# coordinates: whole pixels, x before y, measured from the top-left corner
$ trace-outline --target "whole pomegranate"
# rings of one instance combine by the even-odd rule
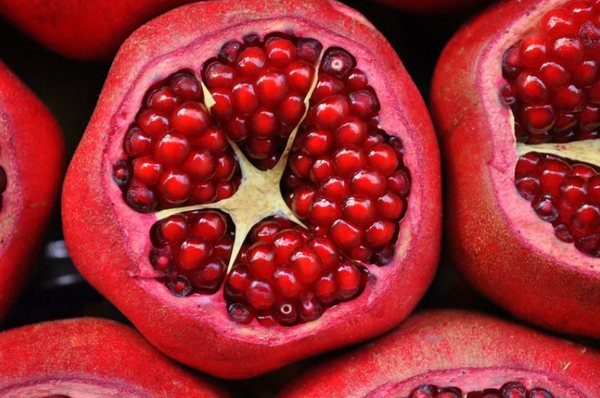
[[[477,313],[453,310],[424,312],[413,316],[394,331],[376,341],[309,369],[293,380],[277,397],[282,398],[302,397],[307,398],[323,397],[324,390],[330,398],[385,398],[389,397],[432,398],[592,398],[600,396],[600,354],[587,347],[554,338],[512,323]]]
[[[447,191],[447,230],[454,261],[459,269],[474,286],[508,311],[530,322],[558,331],[600,338],[600,158],[598,154],[600,127],[600,24],[600,3],[592,1],[526,1],[502,2],[471,21],[449,42],[439,61],[432,86],[432,108],[445,156]]]
[[[175,7],[193,2],[195,0],[116,0],[112,1],[98,0],[0,0],[0,15],[34,39],[46,47],[64,56],[87,61],[110,60],[123,42],[134,30],[149,20]]]
[[[16,297],[22,289],[45,235],[58,194],[64,168],[64,142],[59,126],[48,110],[36,97],[4,64],[0,62],[0,320],[4,317]]]
[[[181,368],[160,353],[145,340],[142,335],[133,329],[114,322],[100,319],[87,318],[47,322],[14,329],[0,334],[0,395],[8,397],[89,398],[124,397],[154,397],[177,398],[185,397],[224,398],[228,396],[222,389],[212,382]]]
[[[63,217],[66,242],[75,264],[92,285],[117,305],[155,346],[178,361],[222,378],[242,378],[257,375],[305,357],[377,336],[402,321],[412,310],[430,283],[440,251],[440,183],[438,154],[434,134],[421,97],[389,44],[359,13],[336,2],[320,0],[245,3],[227,0],[200,3],[173,10],[144,26],[128,39],[116,57],[94,114],[69,169],[63,192]]]
[[[433,13],[438,14],[452,12],[461,12],[468,11],[492,2],[492,0],[377,0],[404,11],[416,13]]]

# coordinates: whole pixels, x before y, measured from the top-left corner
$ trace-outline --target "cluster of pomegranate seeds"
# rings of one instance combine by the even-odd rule
[[[522,384],[518,382],[510,382],[505,384],[499,389],[488,389],[481,391],[469,392],[465,394],[458,388],[454,387],[439,388],[433,385],[426,385],[420,386],[411,392],[409,398],[495,398],[552,398],[555,396],[543,389],[535,388],[529,390]]]
[[[175,214],[156,223],[151,230],[151,238],[153,245],[150,255],[150,262],[155,270],[162,275],[161,279],[175,296],[181,297],[196,293],[213,294],[219,290],[232,252],[234,237],[234,228],[229,220],[220,212],[208,210]]]
[[[321,64],[317,85],[310,99],[310,110],[297,135],[282,184],[288,203],[297,217],[311,227],[315,233],[329,238],[351,259],[366,263],[386,264],[391,260],[398,231],[398,222],[405,212],[410,188],[410,174],[403,162],[403,146],[399,137],[389,135],[378,127],[379,102],[376,93],[368,84],[367,74],[356,68],[356,61],[352,55],[340,48],[327,49]]]
[[[255,33],[224,44],[215,58],[207,60],[200,69],[202,84],[193,71],[180,71],[149,88],[135,122],[128,128],[122,147],[127,158],[114,163],[112,177],[122,189],[126,203],[135,211],[146,213],[201,204],[195,211],[164,211],[149,232],[153,246],[148,258],[159,279],[176,297],[223,292],[230,319],[243,325],[256,321],[263,326],[290,326],[319,319],[327,309],[359,296],[366,286],[369,264],[384,265],[392,260],[399,221],[405,213],[411,184],[410,174],[403,161],[404,151],[402,141],[379,128],[379,101],[366,73],[356,67],[356,59],[344,49],[333,47],[323,53],[319,41],[277,33],[268,35],[262,40]],[[264,184],[275,184],[282,189],[273,200],[280,206],[255,225],[243,225],[236,212],[245,210],[244,195],[275,190]],[[290,134],[297,130],[285,171],[274,167],[283,155],[288,156]],[[219,201],[229,198],[230,218],[219,212]],[[227,277],[228,266],[238,244],[243,244]],[[251,163],[233,149],[227,140],[234,141]],[[203,98],[202,82],[213,98]],[[252,188],[262,176],[262,190]],[[236,241],[236,224],[244,244]],[[295,217],[309,229],[289,221]],[[241,187],[241,169],[248,175]],[[286,213],[288,218],[267,216]]]
[[[517,141],[523,144],[567,143],[600,138],[600,1],[575,0],[548,12],[543,16],[537,28],[505,52],[502,63],[503,74],[508,82],[500,93],[504,103],[511,107],[515,118],[515,134]],[[591,256],[600,257],[600,180],[597,167],[550,154],[528,152],[519,158],[515,172],[515,181],[518,192],[531,203],[538,216],[545,221],[552,223],[557,238],[564,242],[573,243],[581,251]]]
[[[502,90],[501,95],[504,102],[511,107],[515,116],[515,134],[519,142],[534,144],[553,142],[565,142],[598,138],[600,125],[600,2],[592,2],[584,0],[576,0],[568,3],[563,7],[550,11],[543,16],[537,29],[515,44],[503,55],[502,72],[508,83]]]
[[[326,308],[354,298],[361,292],[365,285],[367,274],[366,269],[344,259],[335,244],[328,238],[315,235],[283,218],[278,218],[262,221],[253,228],[249,240],[242,250],[225,284],[224,295],[228,303],[228,313],[233,320],[242,324],[249,324],[255,317],[262,326],[273,326],[277,324],[286,326],[313,321],[322,316]]]
[[[240,178],[237,161],[228,143],[225,133],[218,124],[213,123],[212,118],[203,103],[202,89],[198,80],[191,72],[181,71],[150,88],[135,121],[128,130],[123,143],[123,149],[128,158],[114,165],[113,177],[123,190],[125,199],[129,206],[140,212],[147,212],[186,205],[209,203],[230,197],[235,193]]]
[[[202,78],[216,103],[210,111],[224,127],[230,139],[239,143],[240,147],[256,166],[264,170],[274,167],[284,148],[293,129],[297,126],[305,112],[304,100],[312,85],[315,71],[315,64],[321,52],[322,45],[314,39],[299,39],[295,37],[281,34],[267,36],[262,42],[258,35],[252,34],[244,37],[243,42],[235,41],[227,42],[220,50],[217,57],[206,62],[202,68]]]
[[[531,202],[534,209],[540,218],[551,223],[554,227],[556,237],[562,241],[575,244],[578,249],[587,254],[596,257],[600,257],[600,176],[597,169],[584,164],[570,162],[554,155],[540,154],[536,152],[530,152],[520,157],[517,164],[515,177],[518,191],[524,198]]]

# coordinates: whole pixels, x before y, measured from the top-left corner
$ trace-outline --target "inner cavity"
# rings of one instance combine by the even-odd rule
[[[291,326],[316,320],[330,308],[359,296],[365,288],[369,267],[386,265],[393,259],[400,221],[406,212],[411,185],[410,172],[404,164],[404,147],[400,137],[389,135],[379,127],[379,100],[365,73],[346,49],[331,47],[324,51],[317,40],[278,33],[261,38],[254,33],[224,44],[216,56],[195,70],[181,70],[149,88],[136,119],[129,128],[123,143],[124,158],[113,165],[113,179],[122,189],[125,202],[135,211],[147,213],[187,207],[155,223],[150,232],[152,244],[149,260],[159,279],[177,298],[198,294],[223,294],[230,319],[241,324],[249,324],[255,320],[262,326]],[[234,197],[240,186],[252,182],[242,178],[240,164],[272,173],[281,158],[286,161],[277,181],[289,212],[305,225],[299,225],[282,216],[267,217],[252,227],[236,256],[235,250],[236,226],[224,211],[219,211],[219,201]],[[227,267],[233,254],[235,259],[229,272]],[[293,133],[295,141],[285,149]],[[204,205],[196,210],[188,206]]]
[[[433,385],[422,385],[412,391],[408,398],[554,398],[554,395],[544,389],[538,388],[533,388],[529,390],[522,384],[518,382],[510,382],[505,384],[499,389],[492,388],[481,391],[464,392],[460,389],[455,387],[440,387]]]
[[[501,90],[501,100],[511,108],[515,119],[515,135],[518,145],[540,145],[519,158],[515,172],[516,187],[521,196],[530,202],[537,215],[543,220],[552,224],[557,238],[564,242],[574,244],[581,252],[594,257],[600,257],[600,196],[598,192],[598,167],[578,161],[576,152],[572,152],[571,158],[544,152],[544,148],[556,147],[552,143],[561,143],[568,147],[570,142],[597,140],[600,134],[600,1],[575,0],[548,12],[543,16],[535,28],[505,52],[502,62],[502,71],[507,83]],[[590,145],[588,151],[595,151]]]

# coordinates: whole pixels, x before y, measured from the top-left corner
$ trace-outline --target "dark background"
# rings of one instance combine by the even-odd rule
[[[59,121],[66,139],[67,153],[70,158],[84,132],[101,90],[111,63],[85,63],[64,58],[47,50],[31,40],[5,22],[0,21],[0,57],[41,99],[50,109]],[[126,319],[107,301],[100,296],[79,274],[68,257],[62,238],[62,229],[59,210],[57,208],[44,254],[36,266],[27,289],[1,326],[1,330],[42,321],[85,316],[99,316],[127,323]],[[430,82],[437,59],[445,44],[462,23],[475,11],[453,15],[411,15],[371,1],[344,1],[363,13],[388,39],[394,47],[426,100],[429,94]],[[459,307],[477,309],[503,316],[507,316],[469,288],[445,261],[446,256],[442,255],[441,266],[435,281],[420,305],[421,308],[440,307]],[[289,366],[272,374],[245,381],[227,381],[223,383],[238,397],[269,397],[293,374],[311,363],[333,354],[325,354],[320,357]]]

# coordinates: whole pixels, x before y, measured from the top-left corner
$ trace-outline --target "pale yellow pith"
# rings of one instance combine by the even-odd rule
[[[280,188],[280,184],[295,137],[300,126],[308,113],[310,99],[318,80],[318,70],[316,67],[315,75],[310,89],[305,98],[305,112],[301,119],[291,133],[281,157],[274,168],[266,171],[259,170],[249,161],[234,142],[229,141],[239,163],[242,175],[242,181],[237,191],[229,198],[218,202],[163,210],[156,214],[157,218],[161,220],[175,214],[206,209],[215,209],[220,210],[228,214],[235,225],[235,238],[231,257],[228,266],[227,274],[230,271],[245,239],[252,227],[265,218],[276,215],[283,216],[300,225],[305,226],[293,213],[284,200]],[[205,100],[204,103],[209,111],[215,105],[215,101],[205,85],[201,82]],[[321,60],[319,59],[315,65],[319,65]]]
[[[574,141],[566,143],[549,143],[533,145],[531,144],[516,143],[516,149],[519,157],[530,152],[535,152],[556,155],[573,161],[586,163],[600,167],[600,140],[586,140],[582,141]],[[514,118],[511,112],[511,125],[514,132]]]

